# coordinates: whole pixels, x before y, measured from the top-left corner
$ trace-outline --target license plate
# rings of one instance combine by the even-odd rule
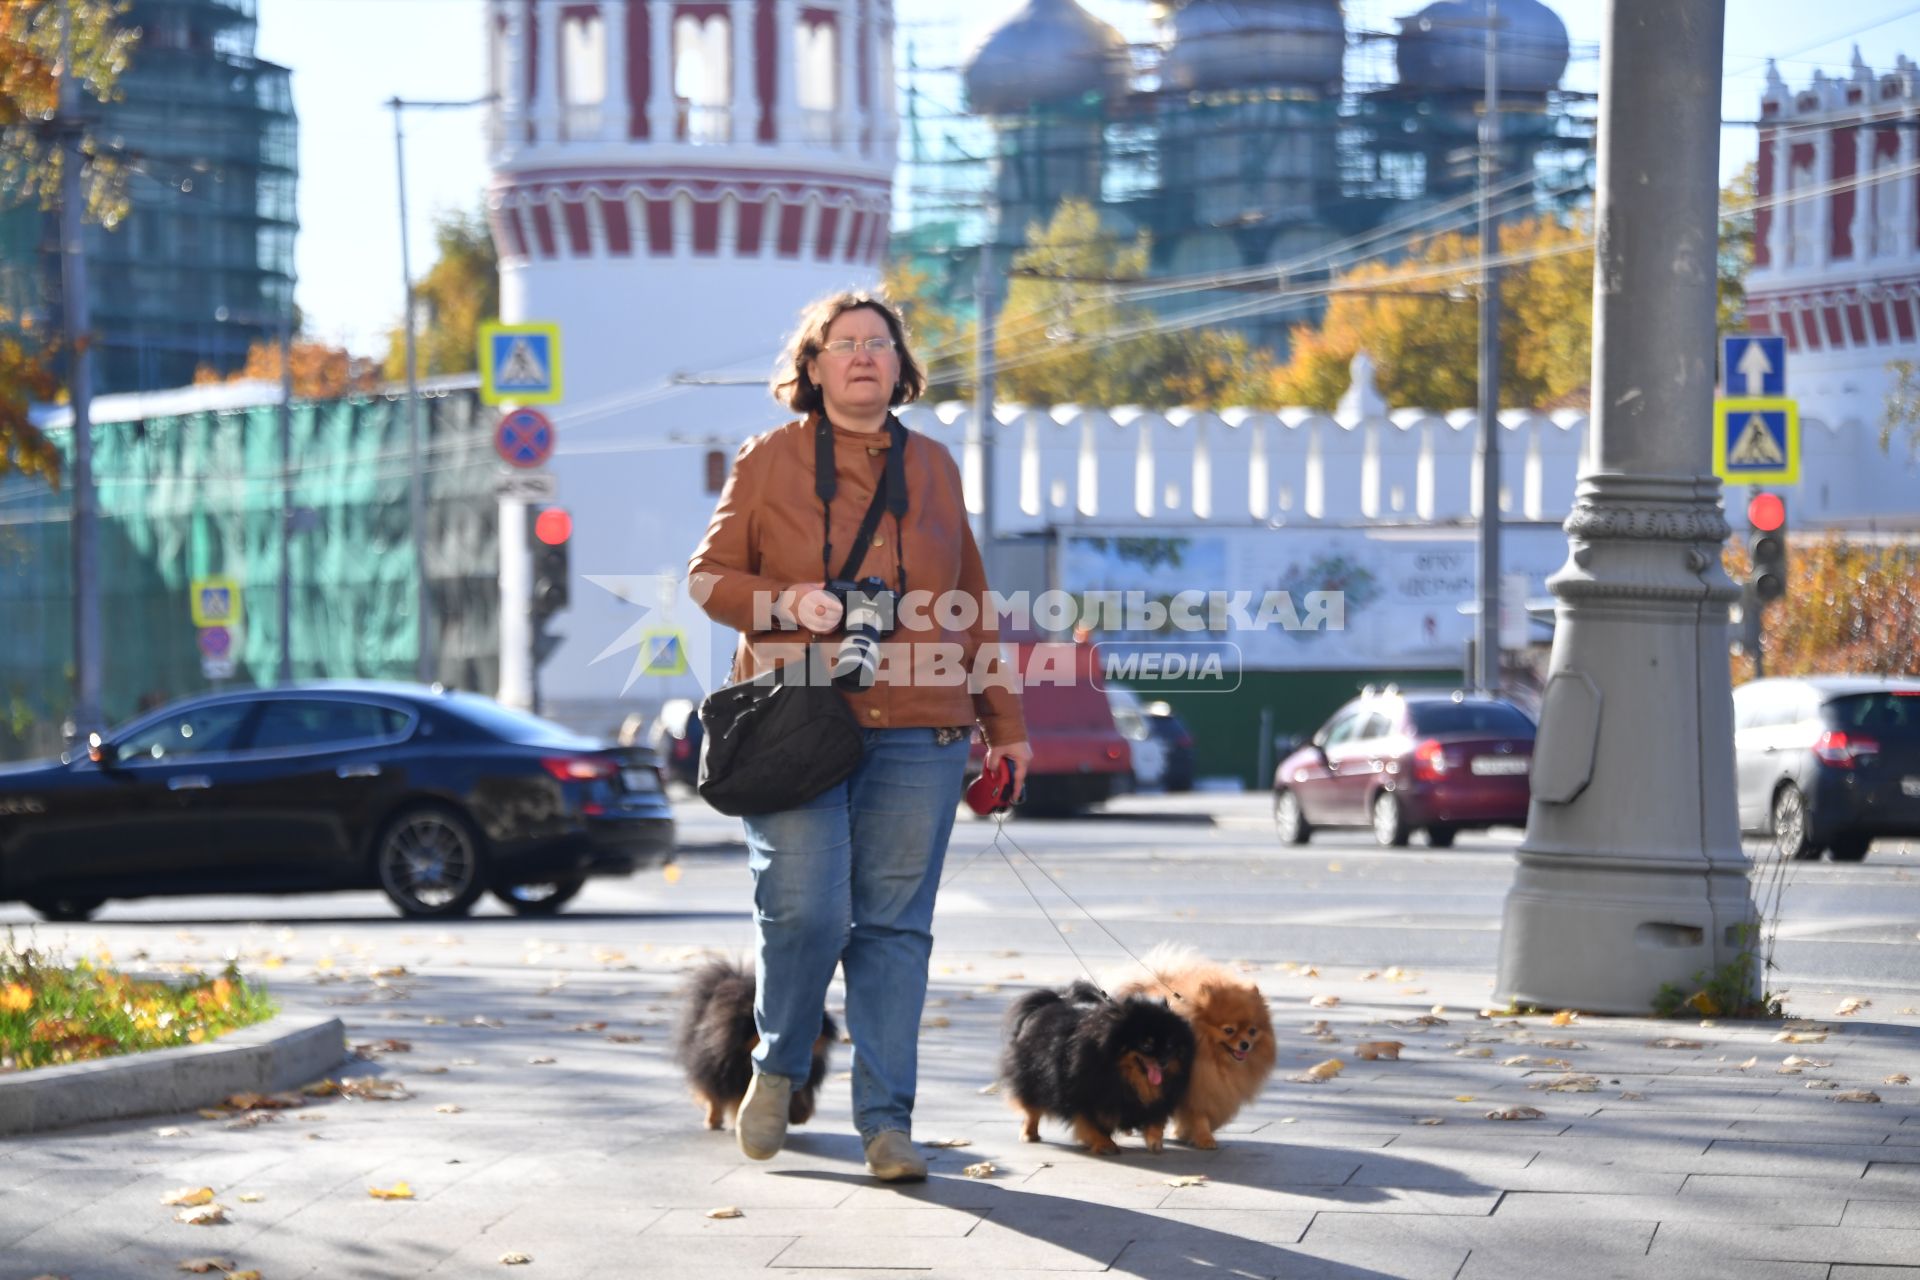
[[[1522,757],[1491,757],[1484,756],[1474,758],[1469,768],[1473,774],[1483,776],[1504,776],[1528,773],[1529,759]]]
[[[1902,779],[1901,786],[1903,792],[1906,796],[1920,798],[1920,777],[1906,777]]]
[[[659,790],[658,779],[653,770],[642,768],[629,768],[622,770],[622,777],[625,788],[631,792],[654,792]]]

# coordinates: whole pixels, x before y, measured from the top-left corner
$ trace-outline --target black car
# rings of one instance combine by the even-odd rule
[[[553,913],[593,875],[622,875],[669,858],[675,830],[655,763],[643,748],[613,748],[476,695],[403,684],[328,683],[191,698],[142,716],[56,762],[0,767],[0,900],[22,900],[49,920],[84,920],[108,899],[172,894],[313,892],[379,888],[408,916],[463,916],[487,890],[521,914]]]
[[[1920,837],[1920,679],[1869,676],[1756,679],[1734,690],[1735,754],[1739,816],[1742,832],[1771,836],[1777,853],[1789,859],[1817,860],[1825,850],[1834,861],[1863,861],[1874,837]]]

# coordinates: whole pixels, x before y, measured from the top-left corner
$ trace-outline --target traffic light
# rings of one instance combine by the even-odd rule
[[[569,604],[569,554],[572,525],[571,517],[564,508],[550,507],[539,510],[533,521],[531,545],[533,565],[531,599],[532,616],[538,623],[567,608]]]
[[[1784,502],[1778,494],[1758,490],[1749,500],[1747,514],[1751,529],[1748,535],[1749,574],[1746,584],[1748,597],[1761,608],[1784,595],[1787,588],[1786,514]]]

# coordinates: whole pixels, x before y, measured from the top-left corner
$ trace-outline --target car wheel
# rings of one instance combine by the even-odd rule
[[[1289,789],[1282,789],[1276,793],[1274,800],[1274,817],[1276,829],[1280,842],[1285,845],[1297,846],[1306,844],[1311,837],[1311,827],[1305,820],[1298,796]]]
[[[27,905],[46,921],[66,923],[87,921],[106,901],[101,898],[67,897],[30,897],[25,900]]]
[[[1819,846],[1811,843],[1804,797],[1796,785],[1789,783],[1782,786],[1775,795],[1772,808],[1772,831],[1776,857],[1792,860],[1818,860],[1821,851]]]
[[[381,888],[404,915],[419,917],[449,917],[466,915],[485,888],[480,838],[470,823],[456,811],[443,805],[421,804],[407,807],[388,822],[375,843],[375,867]]]
[[[1370,807],[1372,825],[1377,842],[1384,847],[1404,847],[1408,842],[1410,833],[1396,795],[1386,790],[1376,794]]]
[[[1829,847],[1830,856],[1834,862],[1859,862],[1866,858],[1871,842],[1871,836],[1855,833],[1849,833],[1834,838]]]
[[[1445,849],[1452,847],[1457,833],[1457,829],[1449,826],[1433,826],[1428,828],[1426,834],[1429,847]]]
[[[540,916],[556,914],[561,907],[577,895],[587,879],[583,874],[541,882],[532,882],[497,887],[493,890],[495,897],[517,914],[525,916]]]

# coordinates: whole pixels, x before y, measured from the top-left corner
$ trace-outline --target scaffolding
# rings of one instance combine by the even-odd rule
[[[298,137],[288,69],[255,58],[256,0],[132,0],[118,21],[141,32],[111,103],[87,102],[89,133],[100,154],[118,160],[126,175],[127,216],[117,227],[87,226],[95,387],[101,393],[147,391],[189,384],[202,366],[227,375],[243,367],[251,343],[274,338],[293,301]],[[0,218],[0,274],[7,299],[23,312],[54,326],[60,319],[57,213],[17,208]]]

